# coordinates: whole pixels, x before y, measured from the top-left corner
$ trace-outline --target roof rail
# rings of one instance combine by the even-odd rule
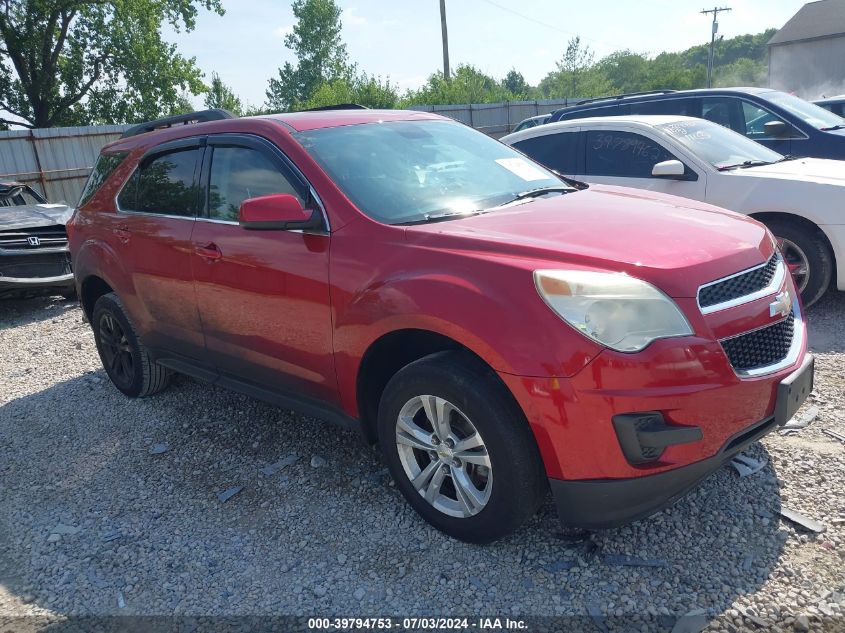
[[[369,109],[369,107],[354,103],[343,103],[341,104],[322,106],[311,108],[306,109],[301,111],[317,111],[340,110],[348,110]]]
[[[627,93],[616,95],[606,96],[586,99],[578,101],[573,105],[580,105],[599,101],[614,100],[620,100],[628,97],[649,95],[654,94],[667,94],[676,92],[676,90],[670,90],[656,90]]]
[[[218,108],[165,117],[142,123],[134,126],[125,131],[120,138],[126,138],[163,128],[168,128],[177,125],[184,125],[211,121],[238,118],[233,114],[225,109]]]

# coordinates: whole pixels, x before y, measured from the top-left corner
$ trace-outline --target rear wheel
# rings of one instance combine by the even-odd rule
[[[789,270],[805,306],[810,306],[822,297],[830,285],[834,266],[833,256],[819,229],[787,220],[775,219],[767,222],[767,226],[775,236]]]
[[[144,346],[127,316],[121,302],[113,292],[99,298],[94,307],[92,322],[97,349],[106,372],[113,383],[121,392],[130,397],[142,397],[154,394],[163,389],[169,384],[171,377],[170,371],[154,362]]]
[[[400,370],[387,385],[379,409],[379,440],[388,466],[399,489],[418,513],[433,526],[454,537],[469,542],[485,543],[511,533],[537,511],[546,489],[545,475],[534,439],[522,413],[491,370],[469,355],[458,352],[443,352],[421,359]]]

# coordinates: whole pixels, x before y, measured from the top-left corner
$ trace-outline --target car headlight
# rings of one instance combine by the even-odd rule
[[[563,320],[585,335],[603,345],[621,352],[638,352],[657,339],[694,334],[692,328],[674,301],[649,283],[620,273],[556,270],[536,270],[534,274],[535,284],[541,297]]]

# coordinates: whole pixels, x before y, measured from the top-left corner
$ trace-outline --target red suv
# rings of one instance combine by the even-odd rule
[[[563,179],[482,133],[434,114],[402,111],[336,110],[239,119],[212,112],[143,125],[104,149],[69,228],[76,283],[106,371],[117,388],[131,398],[163,390],[174,370],[357,429],[380,447],[397,485],[412,506],[432,525],[459,539],[484,543],[509,533],[535,512],[550,487],[563,523],[590,528],[606,527],[647,516],[677,499],[733,455],[790,418],[812,388],[813,369],[800,302],[770,233],[757,221],[701,203],[617,187],[584,185]]]

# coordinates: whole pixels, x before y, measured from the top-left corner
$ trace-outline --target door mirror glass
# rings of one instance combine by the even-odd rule
[[[765,123],[763,127],[765,135],[772,138],[787,138],[791,136],[791,130],[789,125],[782,121],[774,120]]]
[[[322,224],[319,211],[305,209],[298,198],[290,194],[274,194],[265,196],[246,199],[241,204],[239,210],[239,225],[245,229],[252,230],[301,230],[322,228]]]
[[[652,176],[660,178],[681,179],[685,179],[685,168],[682,162],[678,160],[667,160],[656,164],[655,164],[652,170]]]

